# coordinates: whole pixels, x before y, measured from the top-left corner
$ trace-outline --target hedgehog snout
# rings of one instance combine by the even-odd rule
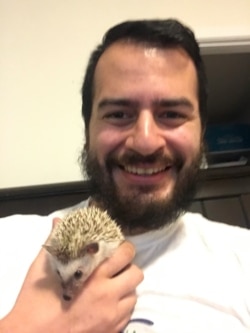
[[[66,301],[70,301],[71,300],[71,296],[64,294],[63,295],[63,299]]]
[[[66,281],[61,280],[61,286],[63,290],[63,292],[62,296],[64,300],[69,301],[71,300],[73,295],[78,288],[79,288],[82,283],[81,282],[81,278],[83,274],[82,270],[78,269],[79,270],[76,270],[71,278],[72,279],[70,279]]]
[[[69,286],[63,282],[61,284],[63,291],[62,296],[65,301],[70,301],[72,299],[73,293],[72,286]]]

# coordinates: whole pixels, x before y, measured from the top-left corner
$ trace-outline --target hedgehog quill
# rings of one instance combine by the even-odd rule
[[[43,246],[48,252],[51,265],[60,278],[63,291],[63,299],[69,302],[72,298],[98,265],[107,258],[111,256],[114,250],[125,240],[120,228],[107,212],[103,211],[96,207],[92,206],[70,212],[67,216],[55,225],[50,238]]]

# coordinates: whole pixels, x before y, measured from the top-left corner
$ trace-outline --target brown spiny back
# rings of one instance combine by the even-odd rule
[[[119,227],[106,211],[101,210],[96,207],[92,206],[70,212],[67,216],[54,227],[51,238],[49,242],[49,246],[52,247],[53,252],[59,260],[67,262],[68,260],[78,258],[81,254],[86,245],[102,240],[106,242],[123,241],[124,237]]]

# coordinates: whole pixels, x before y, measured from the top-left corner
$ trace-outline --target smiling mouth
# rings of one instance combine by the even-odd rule
[[[137,167],[129,165],[126,165],[122,167],[125,171],[131,174],[142,176],[150,176],[158,174],[167,170],[171,167],[170,165],[158,168],[152,168],[146,167],[148,168]]]

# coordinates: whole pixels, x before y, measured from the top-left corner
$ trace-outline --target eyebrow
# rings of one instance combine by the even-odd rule
[[[129,99],[121,98],[116,99],[112,98],[106,98],[102,100],[101,100],[98,105],[98,109],[102,109],[108,106],[121,106],[128,107],[135,106],[139,105],[139,103]]]
[[[181,98],[158,99],[154,99],[152,105],[155,107],[168,107],[166,108],[175,107],[184,107],[190,109],[190,110],[194,108],[192,102],[188,99],[184,97],[179,97]],[[98,105],[98,109],[103,109],[108,106],[114,106],[133,107],[137,107],[140,105],[139,101],[132,100],[124,98],[106,98],[102,100],[101,100]]]
[[[180,97],[182,98],[164,99],[160,99],[153,102],[153,103],[155,106],[168,107],[185,107],[189,109],[193,109],[194,107],[192,102],[188,99],[184,97]]]

